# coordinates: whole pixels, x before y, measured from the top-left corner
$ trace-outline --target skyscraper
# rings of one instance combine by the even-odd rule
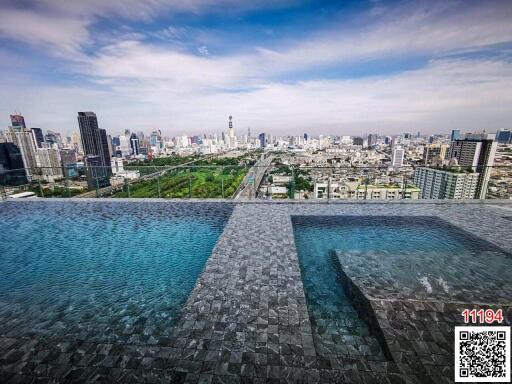
[[[10,142],[6,143],[0,143],[0,185],[19,185],[27,183],[27,179],[23,161],[22,155],[19,149],[15,144]]]
[[[110,185],[109,179],[112,173],[109,149],[107,136],[105,130],[99,128],[96,115],[92,112],[78,112],[78,120],[83,149],[85,155],[85,159],[87,167],[87,176],[88,186],[91,190],[97,187],[104,187]]]
[[[502,129],[498,131],[496,135],[496,141],[501,144],[510,144],[512,141],[512,132],[508,129]]]
[[[20,114],[14,113],[16,114],[10,115],[11,123],[12,127],[17,128],[26,128],[24,117]]]
[[[369,134],[368,137],[368,147],[370,148],[374,147],[377,143],[378,134]]]
[[[44,141],[44,136],[41,128],[31,128],[32,134],[33,134],[36,145],[38,148],[42,148],[42,144]]]
[[[265,148],[267,143],[266,142],[266,134],[264,133],[260,133],[259,136],[260,147],[263,148]]]
[[[452,130],[451,135],[451,141],[459,140],[460,138],[460,130]]]
[[[136,134],[134,133],[132,133],[130,137],[130,143],[131,153],[134,157],[135,156],[139,155],[139,140]]]
[[[16,145],[21,154],[27,180],[31,181],[33,179],[33,175],[37,172],[38,162],[36,151],[37,146],[32,131],[26,128],[23,116],[18,114],[14,115],[11,115],[11,121],[14,125],[9,127],[5,134],[7,141]]]
[[[496,151],[497,143],[494,141],[495,135],[491,134],[484,133],[480,134],[467,134],[464,140],[456,140],[451,143],[449,158],[457,160],[459,166],[466,168],[471,168],[473,172],[479,173],[476,195],[475,197],[479,199],[485,199],[488,184]]]

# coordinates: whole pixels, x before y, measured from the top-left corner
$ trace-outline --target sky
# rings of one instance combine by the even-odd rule
[[[32,0],[0,0],[0,115],[0,130],[9,125],[9,115],[16,110],[24,115],[28,126],[70,134],[78,130],[77,111],[96,111],[100,126],[113,135],[128,130],[149,132],[158,128],[167,135],[194,134],[226,131],[231,114],[237,134],[267,132],[277,135],[319,134],[356,135],[373,132],[392,135],[404,132],[444,133],[454,129],[470,131],[512,128],[512,1],[375,1],[229,0]]]

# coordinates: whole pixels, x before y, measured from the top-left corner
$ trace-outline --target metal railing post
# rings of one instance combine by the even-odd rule
[[[291,181],[291,185],[290,198],[293,199],[294,199],[295,187],[295,174],[293,166],[291,169],[292,176]]]
[[[330,176],[328,177],[327,190],[327,198],[328,202],[330,200],[330,196],[331,182]]]
[[[366,173],[365,178],[365,193],[364,200],[368,199],[367,198],[368,187],[368,183],[369,179],[368,180],[368,176]]]
[[[130,184],[128,179],[127,178],[125,179],[127,183],[127,189],[129,199],[131,197],[130,188]]]
[[[157,186],[158,194],[158,198],[161,198],[161,194],[160,179],[160,174],[158,174],[157,179]]]
[[[44,198],[44,194],[43,189],[42,187],[40,178],[38,176],[38,183],[41,196],[42,197]]]
[[[68,198],[72,196],[70,196],[69,181],[69,178],[67,174],[65,174],[65,181],[66,187]]]
[[[192,198],[192,178],[189,174],[189,198]]]
[[[100,197],[99,192],[99,183],[98,178],[96,173],[96,179],[95,177],[96,183],[96,198],[99,198]]]
[[[221,167],[221,195],[223,199],[224,197],[224,174],[223,170],[224,172],[224,167]]]
[[[407,198],[405,197],[406,191],[407,186],[406,175],[403,175],[403,184],[402,199],[403,199]]]

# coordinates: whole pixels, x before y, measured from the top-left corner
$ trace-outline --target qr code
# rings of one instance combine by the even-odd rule
[[[510,353],[510,327],[496,326],[461,326],[455,328],[455,382],[510,382],[510,372],[511,368]]]

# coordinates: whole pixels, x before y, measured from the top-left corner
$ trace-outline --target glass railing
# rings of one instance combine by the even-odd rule
[[[274,164],[269,161],[260,165],[231,166],[189,165],[163,166],[141,165],[137,166],[125,165],[121,170],[108,167],[40,167],[28,169],[0,170],[0,199],[30,196],[68,198],[72,197],[198,199],[212,198],[216,199],[307,200],[375,200],[426,199],[512,199],[512,166],[475,167],[471,169],[435,168],[424,166],[404,166],[396,169],[388,165],[376,166],[342,166],[338,165],[314,166]]]

